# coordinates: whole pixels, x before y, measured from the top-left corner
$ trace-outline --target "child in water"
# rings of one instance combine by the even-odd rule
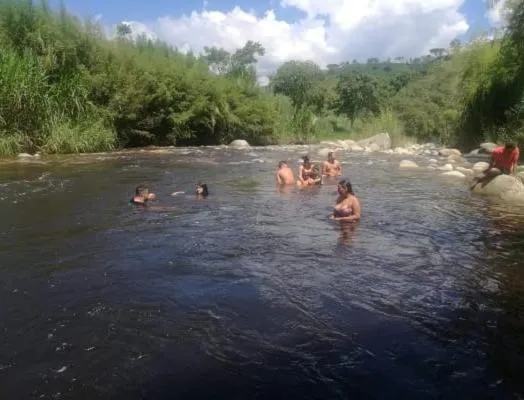
[[[206,198],[209,194],[207,184],[203,183],[198,183],[196,186],[196,192],[197,198]]]
[[[131,204],[142,205],[146,205],[149,200],[154,200],[157,196],[153,193],[149,193],[149,189],[142,185],[138,185],[135,190],[135,194],[130,201]]]

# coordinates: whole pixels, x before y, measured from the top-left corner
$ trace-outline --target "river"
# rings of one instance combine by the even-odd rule
[[[37,162],[0,164],[1,205],[0,314],[2,337],[0,344],[0,398],[5,399],[294,399],[416,399],[517,398],[524,390],[524,212],[471,195],[462,183],[440,177],[432,170],[398,170],[399,157],[390,155],[337,154],[362,204],[362,222],[342,225],[327,218],[336,197],[335,184],[313,189],[278,191],[274,184],[274,167],[279,159],[288,159],[294,165],[307,150],[317,161],[316,150],[302,147],[237,149],[213,148],[180,148],[161,151],[50,157]],[[145,182],[158,197],[157,203],[171,208],[158,211],[142,211],[128,204],[136,185]],[[209,184],[211,196],[198,202],[191,193],[199,180]],[[190,194],[170,195],[174,192],[186,190]]]

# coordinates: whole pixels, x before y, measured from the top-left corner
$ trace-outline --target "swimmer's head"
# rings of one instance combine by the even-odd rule
[[[333,161],[334,159],[334,154],[332,151],[327,154],[327,158],[329,161]]]
[[[311,164],[311,163],[308,155],[305,155],[303,158],[303,164],[307,169]]]
[[[149,189],[146,187],[142,185],[140,185],[136,187],[135,191],[135,195],[138,196],[145,198],[148,198],[149,194]]]
[[[280,161],[278,164],[278,168],[280,169],[284,167],[287,167],[287,162],[285,161]]]
[[[198,183],[196,186],[196,192],[197,196],[207,197],[209,194],[207,184],[203,183]]]
[[[513,151],[516,147],[517,146],[513,143],[510,142],[505,144],[505,151]]]
[[[345,195],[349,194],[354,195],[354,194],[351,183],[347,180],[346,179],[340,181],[337,186],[337,190],[340,195]]]

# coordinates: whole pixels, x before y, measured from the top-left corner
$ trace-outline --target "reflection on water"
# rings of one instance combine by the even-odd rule
[[[0,296],[3,339],[0,343],[0,398],[151,399],[186,398],[414,398],[516,398],[523,391],[522,374],[524,363],[524,270],[524,211],[470,196],[464,186],[441,180],[428,171],[397,171],[398,158],[377,154],[372,160],[352,154],[342,158],[344,168],[362,204],[364,214],[360,223],[342,223],[328,219],[336,197],[336,182],[312,188],[275,187],[274,170],[279,159],[298,160],[308,149],[257,148],[252,152],[215,147],[44,159],[38,164],[4,164],[0,176],[0,217],[5,228],[0,231]],[[158,197],[156,212],[146,212],[128,204],[135,186],[146,183]],[[208,183],[212,196],[199,202],[193,194],[194,184],[200,181]]]

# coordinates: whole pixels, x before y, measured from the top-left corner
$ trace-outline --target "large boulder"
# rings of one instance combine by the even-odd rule
[[[249,143],[245,140],[241,140],[237,139],[237,140],[232,141],[229,146],[231,147],[238,148],[250,148],[250,147]]]
[[[484,171],[489,167],[489,163],[485,162],[478,162],[474,164],[472,168],[475,173],[479,173]]]
[[[494,143],[488,142],[481,144],[479,149],[478,150],[479,154],[491,154],[491,153],[498,145]]]
[[[369,138],[358,141],[357,143],[360,147],[364,148],[368,147],[368,148],[373,144],[377,145],[379,150],[385,150],[391,148],[391,139],[389,134],[387,133],[380,133],[380,134],[373,136]]]
[[[457,178],[463,179],[467,176],[463,173],[457,170],[453,170],[455,171],[451,171],[443,172],[441,175],[443,176]]]
[[[472,191],[473,193],[483,195],[500,198],[506,201],[524,204],[524,184],[516,177],[508,175],[499,175],[486,183],[480,183],[475,186]]]

